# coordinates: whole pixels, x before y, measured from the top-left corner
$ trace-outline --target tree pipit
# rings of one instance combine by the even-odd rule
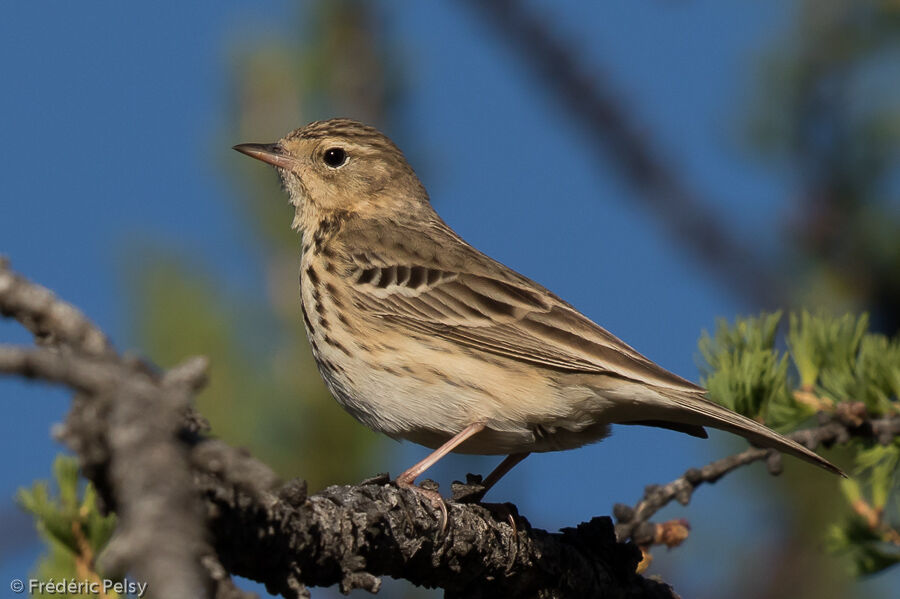
[[[808,449],[754,421],[706,399],[704,389],[656,365],[545,288],[476,250],[450,229],[432,208],[426,191],[399,149],[378,130],[347,118],[310,123],[273,144],[241,144],[234,149],[275,166],[295,210],[292,226],[302,234],[300,281],[302,318],[320,373],[336,400],[357,419],[376,431],[437,449],[396,478],[398,485],[415,488],[414,480],[448,452],[508,455],[485,480],[485,490],[531,452],[567,450],[604,439],[612,424],[655,425],[705,439],[707,426],[736,433],[757,446],[779,450],[842,475],[838,468]]]

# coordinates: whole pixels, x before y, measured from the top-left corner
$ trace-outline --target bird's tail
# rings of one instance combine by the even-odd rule
[[[847,476],[842,470],[806,447],[774,431],[760,423],[705,398],[703,391],[681,390],[640,385],[638,418],[629,415],[628,403],[616,401],[617,408],[611,411],[612,423],[621,424],[646,424],[678,430],[696,436],[706,437],[702,427],[706,426],[734,433],[743,437],[755,446],[774,449],[792,455],[843,477]]]

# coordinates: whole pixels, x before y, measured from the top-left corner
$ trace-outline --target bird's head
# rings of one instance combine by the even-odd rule
[[[314,122],[293,131],[275,143],[269,144],[248,143],[234,146],[235,150],[275,166],[296,210],[294,227],[303,230],[335,211],[355,213],[367,216],[390,216],[395,210],[407,215],[425,207],[430,210],[426,191],[396,145],[376,129],[348,118]]]

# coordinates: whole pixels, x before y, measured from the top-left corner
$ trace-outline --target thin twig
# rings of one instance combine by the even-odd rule
[[[781,454],[773,450],[752,447],[741,452],[713,462],[701,468],[691,468],[678,478],[664,485],[648,485],[642,498],[634,507],[616,503],[612,512],[617,519],[616,534],[620,540],[630,539],[641,546],[653,545],[659,525],[652,523],[649,519],[673,500],[687,506],[694,491],[700,485],[714,483],[724,476],[743,466],[767,458],[767,467],[773,475],[781,472]],[[787,436],[813,451],[821,446],[846,443],[852,438],[870,439],[880,443],[889,443],[900,434],[900,416],[871,419],[866,416],[860,416],[860,402],[845,402],[850,408],[824,417],[822,423],[818,426],[793,432]]]

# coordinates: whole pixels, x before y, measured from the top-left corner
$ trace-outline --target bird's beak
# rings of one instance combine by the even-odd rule
[[[246,143],[233,146],[233,149],[249,156],[280,168],[291,168],[294,164],[293,159],[286,153],[280,144],[268,144]]]

